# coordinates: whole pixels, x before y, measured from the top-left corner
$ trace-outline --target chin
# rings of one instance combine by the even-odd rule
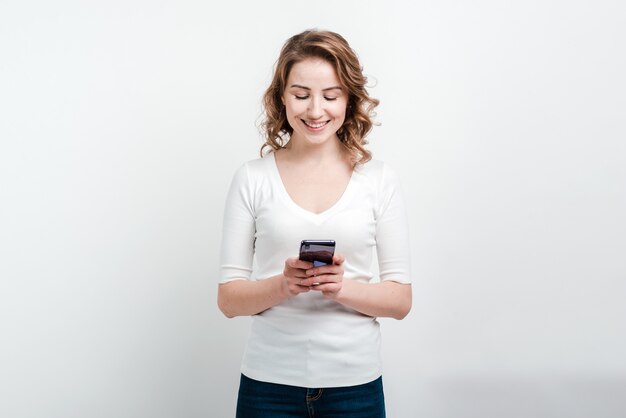
[[[313,145],[322,145],[334,139],[334,135],[326,136],[319,136],[301,135],[301,139],[302,137],[306,143]]]

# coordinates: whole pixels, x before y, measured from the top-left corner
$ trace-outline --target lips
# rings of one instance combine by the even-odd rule
[[[309,127],[310,128],[315,129],[319,129],[323,127],[331,121],[315,122],[310,122],[303,119],[302,118],[303,123]]]

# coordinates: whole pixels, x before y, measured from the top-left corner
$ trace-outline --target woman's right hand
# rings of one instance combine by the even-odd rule
[[[283,273],[284,280],[283,284],[285,285],[290,296],[295,296],[301,293],[307,292],[311,290],[311,287],[307,285],[301,285],[301,282],[307,278],[306,271],[307,270],[313,267],[313,263],[306,261],[300,260],[296,257],[290,257],[285,261],[285,265]]]

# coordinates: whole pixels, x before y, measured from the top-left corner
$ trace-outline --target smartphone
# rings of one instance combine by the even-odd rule
[[[335,249],[335,240],[302,240],[300,245],[299,258],[301,260],[313,262],[315,268],[323,265],[332,264],[333,257]]]

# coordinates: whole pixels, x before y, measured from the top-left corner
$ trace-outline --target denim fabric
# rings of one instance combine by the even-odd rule
[[[307,388],[262,382],[251,379],[242,374],[239,388],[236,418],[286,418],[290,417],[313,418],[322,418],[326,417],[337,418],[385,418],[385,410],[382,377],[365,384],[348,387],[326,388]]]

